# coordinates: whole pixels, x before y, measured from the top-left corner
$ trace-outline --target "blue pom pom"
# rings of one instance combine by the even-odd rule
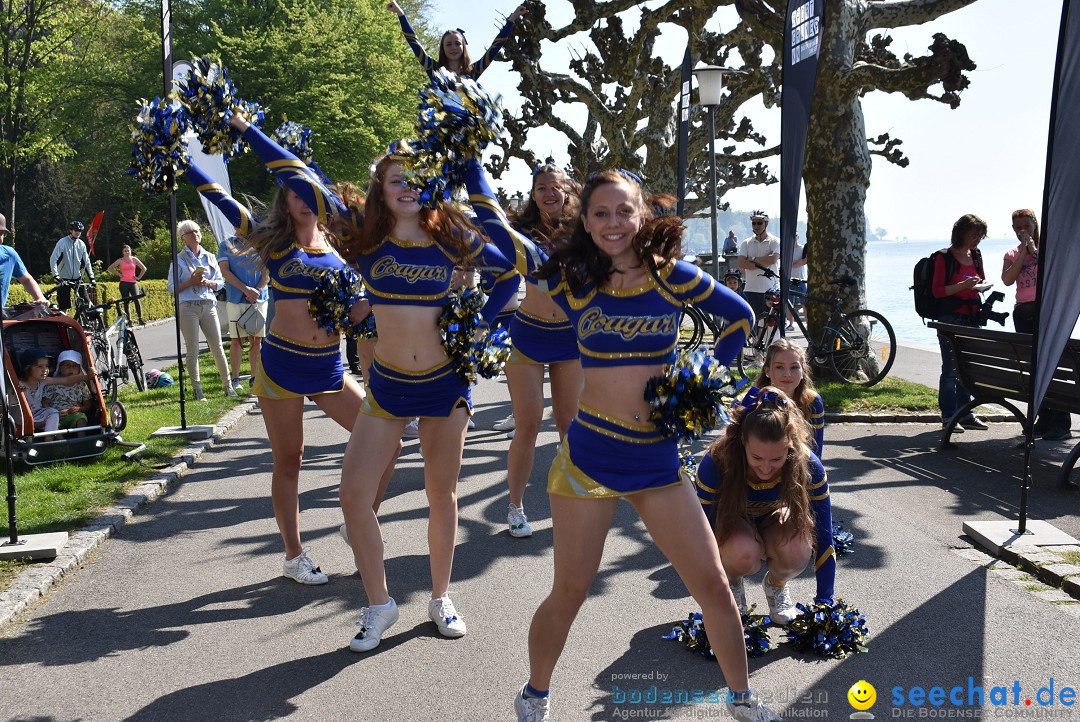
[[[155,97],[152,101],[140,100],[136,124],[131,126],[132,150],[132,160],[128,173],[135,176],[144,189],[149,192],[171,192],[177,189],[177,180],[190,164],[190,157],[184,136],[190,128],[190,117],[182,104],[174,99],[163,99]]]
[[[681,352],[675,362],[666,366],[662,374],[647,380],[644,398],[651,405],[650,418],[664,437],[683,441],[694,441],[728,419],[723,399],[734,397],[735,387],[727,370],[703,350],[699,349],[689,353]]]
[[[848,655],[866,651],[865,640],[870,634],[864,615],[856,608],[844,604],[843,600],[838,598],[834,604],[816,601],[811,605],[796,604],[800,613],[787,627],[788,640],[797,651],[808,651],[822,656],[841,659]]]
[[[197,135],[207,153],[222,154],[226,163],[233,157],[247,152],[249,148],[238,131],[229,124],[229,119],[239,110],[253,126],[261,127],[265,118],[265,110],[255,103],[242,100],[238,95],[237,89],[230,79],[227,69],[211,58],[203,58],[195,62],[191,70],[178,83],[178,97],[187,108]]]

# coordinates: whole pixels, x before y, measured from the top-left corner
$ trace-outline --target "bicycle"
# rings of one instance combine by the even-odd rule
[[[93,307],[90,312],[101,318],[111,306],[116,308],[117,319],[108,329],[93,337],[91,345],[95,356],[95,365],[109,395],[115,401],[119,386],[128,383],[131,375],[139,391],[145,391],[147,387],[143,367],[143,359],[134,332],[129,325],[128,319],[122,308],[123,299],[113,299]],[[96,366],[99,355],[104,357],[103,367]]]
[[[872,386],[884,379],[894,363],[896,346],[895,334],[887,319],[878,312],[866,309],[845,312],[840,301],[840,288],[855,286],[856,280],[847,275],[828,281],[836,289],[831,297],[818,296],[789,288],[789,297],[786,307],[808,343],[807,357],[813,364],[829,366],[836,377],[845,383]],[[737,361],[739,371],[748,377],[748,360],[750,372],[762,365],[769,345],[780,336],[780,326],[786,322],[784,311],[781,307],[779,291],[773,291],[766,295],[768,310],[756,323],[744,353],[739,354]],[[817,341],[812,340],[808,329],[791,302],[792,297],[830,306],[830,313]],[[766,277],[778,279],[778,275],[769,268],[758,266]]]

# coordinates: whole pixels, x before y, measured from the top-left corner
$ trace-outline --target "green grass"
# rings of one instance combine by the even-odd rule
[[[827,413],[918,412],[933,412],[938,411],[937,389],[891,376],[884,379],[873,387],[868,387],[827,380],[814,383],[822,397]]]
[[[122,454],[131,449],[117,445],[93,459],[33,467],[16,463],[16,517],[20,535],[72,530],[84,525],[140,481],[156,473],[156,467],[169,460],[177,450],[186,445],[186,440],[171,438],[150,439],[150,434],[162,426],[180,426],[179,385],[139,392],[132,383],[121,388],[120,397],[127,409],[128,423],[122,434],[124,440],[146,443],[146,448],[139,457],[146,466],[123,460]],[[226,397],[210,355],[201,354],[200,369],[208,402],[192,401],[189,383],[186,397],[186,420],[188,425],[214,424],[231,408],[245,400]],[[26,566],[24,562],[0,562],[0,590]],[[6,538],[9,533],[6,505],[0,523],[0,535]],[[177,379],[177,368],[173,366],[166,370],[173,378]]]
[[[1078,566],[1080,566],[1080,551],[1060,551],[1062,552],[1055,552],[1064,559],[1066,563]]]

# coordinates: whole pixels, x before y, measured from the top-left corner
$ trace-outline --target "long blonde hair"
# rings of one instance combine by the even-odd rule
[[[810,543],[813,528],[808,490],[811,479],[809,468],[812,436],[810,427],[802,414],[780,389],[769,386],[761,389],[758,401],[749,408],[739,407],[732,413],[732,420],[721,437],[708,450],[717,468],[722,470],[723,477],[717,498],[716,536],[719,543],[723,543],[735,529],[738,520],[747,518],[747,484],[749,473],[746,458],[746,443],[751,437],[769,443],[787,441],[788,451],[781,472],[780,504],[787,509],[796,537]]]
[[[802,378],[799,384],[795,388],[791,398],[796,404],[807,420],[811,417],[813,401],[817,398],[817,393],[810,376],[810,370],[803,349],[787,338],[776,339],[768,348],[762,368],[753,385],[759,388],[772,385],[772,381],[768,375],[768,369],[777,354],[786,351],[794,353],[800,364],[802,371]]]

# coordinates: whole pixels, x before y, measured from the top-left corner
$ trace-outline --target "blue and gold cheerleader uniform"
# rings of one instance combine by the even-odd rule
[[[510,322],[509,331],[512,344],[510,357],[507,363],[542,365],[576,360],[580,358],[575,332],[569,318],[559,319],[542,318],[517,308]],[[546,245],[536,234],[528,233],[524,228],[515,228],[523,235],[527,235],[537,247],[546,254],[551,253],[551,247]],[[510,249],[501,248],[505,254]]]
[[[814,547],[813,558],[816,581],[816,601],[833,602],[836,567],[831,510],[831,502],[825,469],[815,454],[809,453],[808,460],[810,483],[807,490],[810,502],[814,526]],[[757,528],[782,507],[780,496],[782,488],[782,475],[762,483],[746,482],[746,512],[749,521]],[[721,487],[724,482],[722,470],[717,466],[710,453],[706,453],[698,462],[696,486],[698,497],[710,521],[710,526],[715,526],[716,506]]]
[[[690,303],[729,321],[713,352],[721,363],[728,364],[742,348],[754,317],[746,302],[693,264],[672,260],[649,274],[646,282],[635,288],[590,287],[573,294],[558,274],[541,281],[530,274],[545,260],[543,251],[511,228],[492,194],[479,162],[472,162],[466,177],[471,202],[489,235],[502,248],[509,244],[515,249],[515,263],[519,273],[553,298],[566,313],[574,331],[583,369],[668,363],[674,360],[683,305]],[[616,497],[680,484],[677,441],[663,437],[653,423],[630,423],[609,416],[581,404],[549,473],[548,492],[578,498],[605,498]]]
[[[817,392],[814,399],[811,403],[809,413],[806,419],[810,426],[814,436],[815,446],[812,450],[820,459],[823,454],[824,442],[825,411],[822,397]]]
[[[482,319],[490,324],[516,290],[517,276],[514,266],[495,246],[474,235],[468,239],[466,258],[457,258],[448,247],[434,239],[416,242],[387,237],[378,246],[350,260],[363,279],[367,297],[374,311],[379,305],[404,305],[438,307],[445,305],[451,291],[451,277],[455,265],[473,265],[501,271],[481,312]],[[458,407],[464,407],[471,415],[471,395],[469,386],[457,375],[449,359],[433,368],[420,371],[401,370],[375,357],[367,387],[369,392],[362,408],[363,413],[386,418],[447,417]],[[253,125],[243,135],[267,165],[317,216],[320,223],[327,224],[331,216],[358,213],[348,207],[298,158],[277,144]],[[362,227],[362,217],[353,217],[353,226]]]
[[[263,343],[259,366],[256,371],[252,386],[253,393],[261,398],[284,399],[339,392],[344,386],[344,374],[338,339],[319,344],[289,338],[269,330]],[[321,274],[328,270],[336,270],[348,266],[334,249],[308,249],[294,244],[272,255],[267,264],[274,301],[285,299],[306,299],[311,295]],[[258,224],[249,209],[234,199],[218,184],[197,167],[191,166],[186,173],[197,191],[218,208],[234,226],[238,236],[243,237]],[[272,148],[262,147],[260,153],[270,153],[272,158],[279,158]]]
[[[515,22],[508,19],[496,37],[482,57],[471,64],[471,77],[476,80],[496,57],[508,40],[515,26]],[[400,14],[399,21],[404,38],[426,72],[431,76],[438,68],[438,62],[427,54],[418,41],[415,31],[405,16]],[[462,35],[464,41],[464,33]]]

